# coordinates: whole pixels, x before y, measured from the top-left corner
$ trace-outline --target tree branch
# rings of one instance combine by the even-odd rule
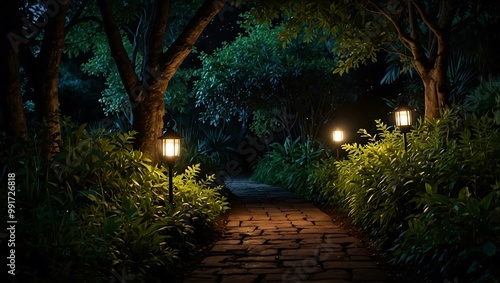
[[[436,36],[440,35],[441,33],[441,28],[431,21],[423,9],[419,2],[419,0],[410,0],[410,1],[414,6],[422,19],[422,20]]]
[[[167,22],[168,18],[169,8],[170,1],[164,0],[155,1],[151,10],[152,12],[152,19],[151,24],[146,31],[146,45],[144,55],[144,59],[145,63],[151,70],[156,71],[156,69],[159,64],[161,56],[163,52],[163,41],[166,30]]]
[[[89,1],[90,0],[84,0],[71,20],[67,25],[65,29],[65,34],[67,34],[71,28],[73,28],[77,23],[82,22],[79,20],[81,15],[85,9],[86,6]]]
[[[476,3],[476,8],[474,12],[465,19],[457,23],[451,27],[451,32],[453,33],[464,28],[476,20],[483,11],[484,7],[484,6],[481,1],[477,0]]]
[[[97,1],[102,17],[105,31],[111,51],[111,54],[115,61],[120,75],[120,77],[128,94],[131,95],[134,88],[138,83],[138,78],[133,66],[124,47],[120,32],[114,18],[111,5],[109,0],[99,0]]]
[[[142,16],[138,16],[138,21],[139,21],[135,30],[135,32],[134,32],[129,28],[126,26],[124,26],[125,30],[126,28],[133,37],[133,49],[131,59],[131,63],[135,68],[136,66],[137,56],[139,47],[138,40],[141,36],[140,35],[140,29],[142,25],[143,21],[143,19],[146,17],[141,15]]]
[[[394,48],[392,49],[386,48],[385,47],[381,47],[381,50],[383,50],[387,52],[388,53],[390,53],[398,55],[402,57],[410,58],[414,58],[412,57],[411,56],[396,49],[395,48],[396,47],[390,46]]]
[[[381,14],[385,17],[386,17],[396,30],[397,33],[402,42],[405,42],[411,45],[412,45],[413,40],[405,35],[402,29],[393,17],[386,12],[377,4],[371,0],[369,0],[369,4],[370,2],[379,12]]]
[[[168,80],[172,77],[183,61],[191,51],[192,47],[195,43],[205,28],[210,22],[212,19],[223,7],[226,4],[227,0],[206,0],[202,6],[200,7],[179,36],[172,44],[168,50],[162,55],[161,61],[162,79],[169,81]]]

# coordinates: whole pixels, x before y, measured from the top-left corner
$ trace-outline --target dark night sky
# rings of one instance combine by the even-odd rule
[[[396,98],[399,91],[399,84],[381,85],[380,82],[385,71],[385,65],[379,59],[379,63],[361,67],[356,73],[356,79],[357,85],[361,87],[362,91],[354,102],[346,102],[346,105],[337,110],[333,119],[332,128],[339,127],[345,131],[345,141],[349,143],[354,142],[366,142],[366,138],[361,138],[357,131],[361,128],[367,129],[371,133],[376,133],[375,120],[380,119],[389,125],[393,123],[390,114],[391,110],[382,99],[385,98]]]
[[[236,23],[242,18],[238,15],[242,13],[241,9],[226,5],[226,6],[212,21],[203,32],[195,45],[197,52],[204,52],[210,54],[216,49],[222,46],[222,42],[229,42],[236,38],[239,34],[245,30]],[[197,58],[197,54],[191,53],[186,59],[183,64],[184,67],[191,67],[198,66],[200,62]]]

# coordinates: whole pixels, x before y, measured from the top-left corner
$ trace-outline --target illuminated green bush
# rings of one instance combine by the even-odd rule
[[[308,163],[295,173],[291,170],[295,165],[284,158],[282,147],[275,146],[275,150],[264,157],[257,167],[254,176],[263,181],[275,180],[277,184],[286,186],[315,201],[331,204],[351,216],[355,224],[366,230],[380,247],[393,252],[395,263],[417,266],[423,277],[435,276],[450,279],[457,278],[466,282],[491,282],[500,278],[496,265],[500,260],[500,149],[500,133],[492,118],[487,116],[463,118],[454,111],[446,109],[442,114],[442,118],[420,124],[408,134],[408,151],[404,150],[402,134],[377,120],[378,133],[373,135],[362,129],[360,133],[369,139],[366,144],[347,144],[342,147],[348,154],[347,159],[340,161],[329,159],[318,160]],[[281,175],[291,172],[295,181],[288,182]]]
[[[168,179],[165,175],[166,168],[152,165],[150,160],[140,152],[132,149],[133,133],[88,133],[84,127],[74,128],[69,124],[64,135],[61,151],[50,164],[43,164],[36,158],[35,147],[26,146],[23,155],[6,155],[9,172],[16,172],[18,183],[19,219],[18,238],[23,244],[19,247],[18,276],[27,280],[70,281],[68,280],[99,282],[126,279],[136,282],[164,278],[179,278],[184,260],[192,260],[197,253],[200,245],[213,239],[217,217],[228,209],[228,204],[221,192],[221,187],[213,185],[214,176],[199,177],[200,165],[190,166],[184,173],[175,175],[174,205],[168,203]]]

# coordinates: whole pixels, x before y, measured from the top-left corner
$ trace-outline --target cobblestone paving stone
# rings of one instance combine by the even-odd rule
[[[238,198],[232,205],[226,229],[222,239],[216,242],[208,255],[187,278],[183,283],[201,282],[205,283],[214,282],[242,283],[261,282],[327,282],[331,283],[364,282],[368,283],[387,282],[386,274],[372,260],[368,251],[362,246],[357,238],[351,236],[328,216],[313,204],[291,192],[278,187],[261,184],[245,179],[238,179],[228,182],[228,186]]]

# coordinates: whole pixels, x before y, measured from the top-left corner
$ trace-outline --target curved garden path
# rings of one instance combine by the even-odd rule
[[[368,251],[363,247],[358,239],[351,236],[328,216],[313,204],[291,192],[281,188],[253,182],[248,179],[235,179],[228,182],[228,186],[237,197],[232,205],[226,229],[221,240],[215,243],[210,252],[184,282],[227,282],[231,283],[268,282],[387,282],[386,274],[372,260]]]

